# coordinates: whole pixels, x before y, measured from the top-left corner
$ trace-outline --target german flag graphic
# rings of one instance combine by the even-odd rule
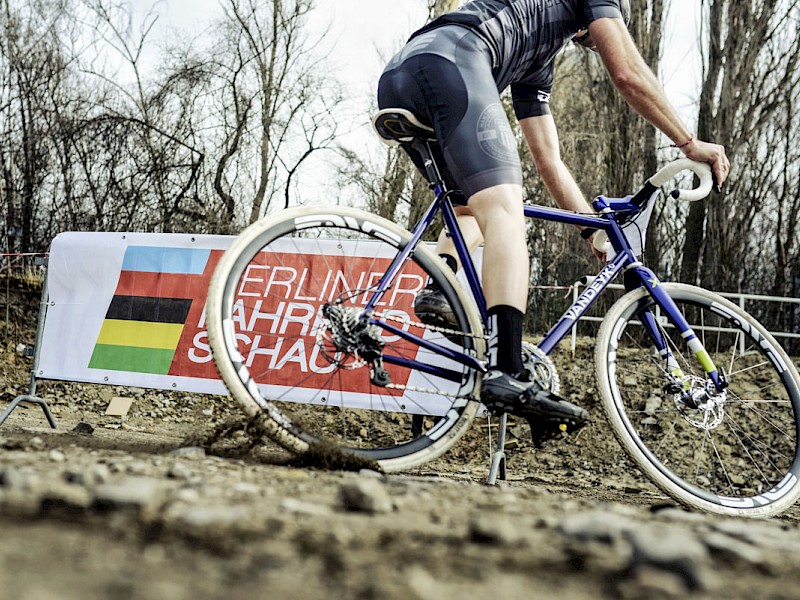
[[[88,368],[165,375],[169,373],[193,300],[204,296],[207,279],[203,276],[210,256],[210,250],[133,246],[126,249],[119,281],[102,326]]]

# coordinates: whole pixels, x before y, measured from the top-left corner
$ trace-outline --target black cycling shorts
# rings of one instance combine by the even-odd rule
[[[500,99],[492,70],[492,57],[488,46],[473,32],[458,26],[445,26],[415,37],[390,61],[380,79],[378,90],[379,108],[402,108],[410,111],[423,123],[432,126],[440,143],[446,171],[444,175],[447,184],[461,190],[467,198],[479,191],[500,184],[522,184],[522,171],[515,137]],[[424,174],[421,158],[410,153],[412,159]]]

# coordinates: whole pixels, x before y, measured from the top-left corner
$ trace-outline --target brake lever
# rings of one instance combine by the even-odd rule
[[[712,169],[712,175],[713,189],[716,194],[721,194],[722,192],[722,187],[718,182],[716,174],[715,174]]]

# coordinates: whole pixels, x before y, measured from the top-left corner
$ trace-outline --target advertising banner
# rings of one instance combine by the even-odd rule
[[[214,368],[204,326],[205,302],[209,282],[219,258],[234,237],[170,234],[99,233],[67,233],[57,236],[52,245],[48,269],[49,303],[45,322],[38,378],[222,394],[227,392]]]
[[[38,378],[218,394],[228,393],[216,372],[205,328],[206,293],[215,267],[234,237],[173,234],[68,233],[58,236],[52,244],[48,272],[49,302],[44,329]],[[363,290],[380,277],[389,260],[364,259],[364,269],[358,269],[358,258],[349,258],[347,268],[337,269],[317,239],[313,247],[319,255],[302,254],[303,261],[297,260],[298,244],[283,253],[279,244],[272,255],[264,253],[248,267],[239,288],[233,318],[247,366],[260,384],[258,373],[269,373],[268,397],[313,403],[333,367],[322,358],[314,341],[322,305],[338,295],[346,284]],[[395,283],[380,309],[413,318],[412,304],[416,292],[426,283],[424,274],[410,272]],[[369,388],[367,370],[362,368],[342,375],[342,402],[349,406],[371,407],[375,405],[375,388]],[[404,410],[400,392],[384,390],[388,404],[383,401],[383,409]],[[426,406],[424,412],[442,414],[448,409],[446,400],[441,406]],[[342,281],[344,271],[360,281]],[[281,387],[292,390],[291,397],[281,393]],[[414,381],[395,381],[409,386]]]

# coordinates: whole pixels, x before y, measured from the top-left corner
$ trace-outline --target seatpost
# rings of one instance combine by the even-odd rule
[[[423,158],[427,176],[431,184],[432,189],[436,190],[438,195],[447,191],[438,166],[434,158],[432,147],[430,141],[415,140],[413,144],[416,150],[420,152]]]

